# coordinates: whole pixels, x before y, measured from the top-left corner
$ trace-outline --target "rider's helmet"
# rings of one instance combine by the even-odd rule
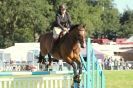
[[[66,5],[65,4],[61,4],[59,7],[59,10],[66,10]]]

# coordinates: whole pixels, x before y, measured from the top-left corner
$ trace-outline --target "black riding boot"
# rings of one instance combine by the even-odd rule
[[[55,40],[53,50],[52,48],[52,52],[54,52],[58,49],[60,38],[61,37],[57,38],[57,40]]]

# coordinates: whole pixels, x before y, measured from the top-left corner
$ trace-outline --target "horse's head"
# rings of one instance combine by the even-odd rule
[[[79,42],[82,48],[85,48],[85,37],[86,35],[85,26],[81,24],[77,24],[79,25],[76,25],[70,29],[73,30],[73,33],[75,37]]]

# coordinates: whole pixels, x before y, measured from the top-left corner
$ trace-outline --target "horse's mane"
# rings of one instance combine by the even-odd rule
[[[74,24],[76,25],[72,25],[68,33],[67,33],[61,38],[60,42],[63,42],[69,35],[72,31],[77,30],[78,30],[84,27],[83,24]]]
[[[76,29],[78,29],[78,30],[84,27],[84,25],[82,24],[74,24],[76,25],[72,25],[69,31],[70,32]]]
[[[74,25],[72,25],[69,32],[78,27],[80,25],[78,24]]]
[[[69,31],[70,32],[78,27],[80,24],[75,24],[77,25],[72,25]]]

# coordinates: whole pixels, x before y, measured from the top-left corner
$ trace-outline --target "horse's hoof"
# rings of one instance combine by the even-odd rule
[[[73,80],[74,78],[74,82],[80,83],[81,79],[80,80],[80,75],[75,75],[77,76],[74,76]]]

